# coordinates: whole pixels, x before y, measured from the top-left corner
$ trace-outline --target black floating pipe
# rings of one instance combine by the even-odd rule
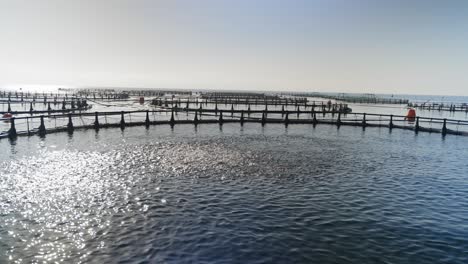
[[[72,132],[74,128],[72,120],[72,116],[70,112],[68,115],[68,121],[67,128],[69,132]]]
[[[11,138],[15,138],[17,137],[17,133],[15,125],[15,118],[11,118],[10,120],[11,126],[9,131],[8,132],[8,137]]]
[[[39,135],[45,135],[46,133],[46,131],[44,121],[44,117],[42,114],[40,117],[40,125],[38,129],[39,131]]]

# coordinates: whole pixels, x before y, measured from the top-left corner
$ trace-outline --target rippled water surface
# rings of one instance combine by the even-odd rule
[[[365,131],[352,127],[313,126],[247,125],[242,129],[236,124],[225,124],[221,129],[218,125],[184,126],[154,126],[150,128],[102,129],[97,133],[93,131],[77,131],[72,135],[61,133],[40,137],[20,138],[15,142],[0,140],[0,263],[41,263],[45,262],[96,263],[390,263],[468,263],[468,138],[449,136],[443,138],[438,134],[431,134],[370,128]]]

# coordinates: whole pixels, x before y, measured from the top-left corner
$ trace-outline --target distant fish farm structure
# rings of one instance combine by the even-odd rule
[[[415,116],[410,118],[406,116],[369,113],[354,113],[345,103],[318,101],[310,101],[305,97],[279,95],[275,96],[260,94],[253,95],[228,93],[205,93],[194,97],[190,92],[179,96],[163,96],[156,95],[147,106],[152,109],[124,111],[97,111],[91,112],[88,107],[83,107],[83,103],[88,100],[92,102],[107,101],[114,97],[116,101],[123,100],[138,102],[144,92],[135,91],[125,99],[119,94],[115,95],[108,91],[104,93],[76,93],[64,95],[53,95],[23,94],[23,103],[33,104],[47,104],[57,101],[57,106],[65,104],[66,109],[46,109],[40,112],[34,110],[29,112],[9,111],[19,116],[11,116],[7,118],[0,118],[0,122],[8,125],[8,129],[0,133],[0,138],[14,139],[19,136],[32,135],[36,134],[43,136],[49,133],[62,132],[72,133],[79,129],[92,129],[96,130],[113,127],[124,129],[131,126],[143,126],[148,128],[159,125],[168,125],[173,127],[177,125],[186,124],[198,125],[205,124],[216,124],[237,123],[242,126],[251,123],[255,123],[264,126],[268,124],[282,124],[286,126],[299,124],[312,125],[314,128],[319,125],[332,125],[338,128],[345,126],[353,126],[365,129],[369,127],[384,127],[390,130],[397,129],[411,130],[417,133],[421,132],[438,133],[444,135],[468,135],[468,121],[443,118],[435,118]],[[0,93],[4,96],[1,102],[6,105],[14,102],[12,94]],[[75,101],[75,109],[70,105]],[[59,105],[59,99],[64,101]],[[34,103],[30,100],[37,99]]]
[[[405,99],[391,98],[381,97],[374,94],[346,94],[342,93],[338,94],[314,93],[316,92],[310,93],[304,93],[296,92],[292,93],[288,92],[289,93],[281,93],[284,95],[310,97],[320,98],[345,102],[351,103],[362,104],[408,104],[409,100]]]

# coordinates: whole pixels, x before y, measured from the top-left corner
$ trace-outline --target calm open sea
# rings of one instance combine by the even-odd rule
[[[77,131],[71,136],[65,133],[49,134],[43,139],[36,137],[20,138],[15,142],[0,139],[0,263],[41,263],[45,262],[90,263],[409,263],[468,263],[468,138],[406,131],[372,128],[340,127],[319,125],[315,129],[308,125],[268,125],[247,124],[242,128],[237,124],[226,124],[221,128],[217,125],[183,125],[174,127],[160,126],[127,128],[123,131],[116,129]]]

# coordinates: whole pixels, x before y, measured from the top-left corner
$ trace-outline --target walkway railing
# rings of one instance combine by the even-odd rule
[[[331,112],[298,110],[294,111],[241,110],[195,109],[173,108],[169,109],[129,111],[89,112],[18,117],[9,119],[0,118],[0,122],[9,122],[9,129],[0,133],[0,138],[14,138],[18,136],[38,134],[43,135],[50,133],[65,131],[72,132],[77,129],[98,129],[108,127],[119,127],[123,129],[129,126],[144,126],[161,125],[165,124],[173,126],[180,124],[208,124],[217,123],[221,125],[225,123],[237,123],[241,125],[245,123],[274,124],[283,124],[287,126],[291,124],[311,124],[315,126],[322,124],[334,125],[338,127],[344,126],[373,127],[385,127],[389,129],[401,129],[412,130],[416,133],[423,132],[439,133],[445,136],[447,134],[468,136],[468,121],[442,118],[416,117],[410,120],[404,116],[361,113],[354,113],[348,114]]]

